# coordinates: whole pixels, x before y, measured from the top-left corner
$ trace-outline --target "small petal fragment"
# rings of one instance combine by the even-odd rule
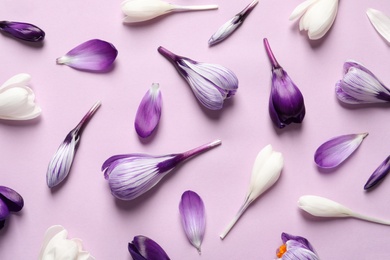
[[[180,216],[181,214],[182,225],[188,239],[193,246],[198,249],[199,255],[201,252],[201,246],[203,239],[205,231],[206,224],[205,209],[203,201],[200,196],[196,193],[192,191],[188,190],[183,193],[181,199],[179,206]]]
[[[139,106],[136,114],[135,123],[135,128],[138,135],[143,138],[149,137],[156,128],[160,120],[161,115],[162,99],[160,88],[158,83],[153,83],[150,89],[145,95],[142,100]]]
[[[0,31],[3,31],[14,37],[25,41],[34,42],[38,42],[43,41],[45,36],[45,32],[43,30],[36,26],[32,24],[22,22],[6,21],[0,21]]]
[[[138,235],[140,236],[135,236],[132,242],[128,244],[128,249],[131,255],[134,260],[170,260],[170,259],[162,247],[153,240],[145,236]]]
[[[281,237],[283,242],[283,245],[279,247],[277,251],[276,250],[277,260],[305,259],[308,260],[319,260],[319,258],[310,242],[306,238],[299,236],[294,236],[286,233],[282,233]]]
[[[333,168],[339,165],[345,160],[359,147],[363,140],[369,133],[362,133],[360,134],[351,134],[339,136],[333,138],[327,141],[318,147],[315,153],[314,158],[315,162],[319,168]]]
[[[71,50],[65,55],[56,59],[56,64],[64,64],[68,66],[79,70],[99,72],[104,72],[110,69],[117,56],[118,52],[114,46],[114,45],[108,42],[97,39],[93,39],[79,45]]]
[[[365,185],[364,184],[364,189],[367,190],[372,188],[380,183],[387,175],[390,171],[390,156],[388,156],[374,172],[369,178]]]
[[[12,212],[18,212],[22,209],[24,205],[24,201],[21,195],[14,190],[8,187],[2,186],[0,186],[0,231],[4,226],[5,220],[7,219],[11,211]]]
[[[390,17],[382,12],[378,10],[370,8],[366,11],[366,13],[370,21],[378,33],[389,43],[390,43]]]

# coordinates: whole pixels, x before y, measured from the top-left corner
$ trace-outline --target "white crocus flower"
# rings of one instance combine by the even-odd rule
[[[338,7],[339,0],[307,0],[295,8],[288,19],[293,20],[300,17],[299,26],[300,31],[304,30],[308,31],[308,37],[312,40],[316,40],[322,38],[327,32],[331,27],[337,15]]]
[[[68,232],[60,225],[56,225],[49,228],[46,232],[44,238],[44,240],[38,260],[92,260],[96,259],[87,252],[82,250],[82,241],[76,238],[72,239],[67,239]]]
[[[0,119],[13,120],[29,120],[38,117],[41,113],[41,109],[35,102],[35,96],[33,91],[27,85],[31,78],[31,76],[25,73],[21,73],[14,76],[7,80],[4,84],[0,86]]]

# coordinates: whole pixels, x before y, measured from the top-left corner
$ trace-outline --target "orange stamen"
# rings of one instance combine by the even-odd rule
[[[287,250],[287,248],[285,244],[284,244],[280,246],[276,254],[278,258],[281,258],[283,255]]]

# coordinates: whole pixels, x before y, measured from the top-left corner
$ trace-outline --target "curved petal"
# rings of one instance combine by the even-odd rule
[[[4,31],[8,33],[14,37],[19,39],[31,42],[38,42],[43,40],[45,36],[45,32],[43,30],[36,26],[32,24],[22,22],[2,21],[0,23],[0,31]]]
[[[128,244],[128,249],[130,253],[134,260],[170,260],[170,259],[162,247],[153,240],[145,236],[138,235],[140,236],[135,236],[132,242]]]
[[[121,7],[123,12],[126,16],[124,20],[125,23],[134,23],[141,22],[153,19],[159,16],[169,13],[173,11],[172,5],[163,1],[155,0],[128,0],[123,2]]]
[[[3,221],[9,216],[10,212],[8,208],[8,207],[4,201],[0,199],[0,221]]]
[[[26,87],[15,87],[4,90],[0,95],[0,118],[10,120],[27,120],[32,119],[38,117],[41,113],[41,108],[35,104],[35,96],[33,92],[30,88]]]
[[[295,260],[299,259],[312,260],[319,260],[319,257],[313,252],[312,251],[302,247],[302,244],[297,241],[293,240],[290,240],[286,242],[287,248],[287,252],[283,255],[282,260]]]
[[[29,82],[31,80],[31,76],[29,74],[25,73],[19,73],[10,78],[0,86],[0,92],[1,92],[7,89],[15,87],[19,87],[26,86]]]
[[[14,190],[10,188],[4,186],[0,186],[0,200],[1,200],[6,204],[9,211],[16,212],[20,211],[23,207],[24,205],[24,201],[21,195]]]
[[[390,17],[380,11],[375,9],[369,8],[366,12],[367,15],[370,21],[378,33],[389,43],[390,43]]]
[[[374,172],[369,178],[365,185],[364,184],[364,189],[367,190],[372,188],[378,184],[379,184],[382,179],[383,181],[383,178],[387,176],[387,175],[390,171],[390,156],[388,156]]]
[[[294,9],[289,18],[289,20],[295,20],[297,18],[301,17],[308,9],[311,5],[319,1],[320,0],[306,0],[300,4]]]

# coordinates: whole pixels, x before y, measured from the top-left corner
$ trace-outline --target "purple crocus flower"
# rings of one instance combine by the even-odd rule
[[[69,173],[77,150],[81,137],[82,132],[85,127],[87,123],[101,105],[100,100],[94,104],[94,105],[82,119],[79,123],[74,129],[70,131],[55,153],[50,162],[48,167],[47,172],[46,178],[48,187],[51,188],[59,184],[66,178]]]
[[[307,239],[303,237],[299,236],[294,236],[286,233],[282,233],[281,238],[284,244],[278,248],[276,252],[277,258],[279,260],[291,260],[295,259],[304,260],[319,260],[319,258],[313,247]]]
[[[153,83],[151,87],[145,95],[142,100],[138,108],[135,119],[135,128],[138,135],[143,138],[150,136],[157,126],[160,120],[161,114],[162,98],[158,83]]]
[[[279,128],[283,128],[292,123],[300,123],[303,121],[305,114],[305,108],[303,95],[288,75],[278,63],[273,54],[267,39],[265,37],[264,41],[264,45],[268,56],[272,66],[272,77],[271,92],[269,102],[269,110],[270,116],[275,126]]]
[[[14,190],[10,188],[4,186],[0,186],[0,229],[4,228],[5,221],[11,212],[18,212],[22,209],[24,205],[24,201],[21,195]]]
[[[180,163],[189,159],[202,152],[221,144],[221,140],[217,140],[201,146],[183,153],[155,156],[144,154],[129,154],[115,155],[109,158],[103,163],[102,168],[106,180],[108,180],[111,191],[112,194],[119,199],[124,200],[132,200],[143,194],[155,186],[162,178],[176,167]]]
[[[201,253],[201,244],[204,236],[206,224],[205,209],[204,204],[200,196],[196,193],[190,190],[183,192],[179,206],[180,216],[181,214],[182,225],[188,239],[193,246],[198,250],[199,254]]]
[[[45,32],[43,30],[36,26],[32,24],[22,22],[6,21],[0,21],[0,31],[3,31],[16,38],[26,41],[32,42],[36,42],[43,41],[45,36]]]
[[[335,86],[336,95],[339,100],[344,103],[351,104],[362,104],[383,103],[390,102],[390,90],[369,70],[361,64],[352,60],[351,60],[344,63],[343,70],[344,75],[342,80],[338,81]]]
[[[114,45],[108,42],[102,40],[96,39],[92,39],[81,44],[71,50],[63,56],[56,59],[56,64],[64,64],[71,67],[79,70],[100,72],[104,72],[110,69],[117,56],[118,52]]]
[[[181,76],[183,76],[187,81],[196,97],[202,105],[211,110],[220,110],[223,106],[224,100],[229,98],[236,93],[238,86],[238,80],[235,74],[230,70],[220,65],[198,62],[182,56],[177,55],[160,46],[158,49],[159,53],[171,61]]]
[[[131,255],[134,260],[170,260],[170,259],[162,247],[153,240],[145,236],[139,235],[140,236],[135,236],[132,242],[128,244],[128,249]]]
[[[380,165],[369,178],[364,187],[365,191],[366,190],[370,189],[379,184],[381,180],[383,180],[390,171],[390,156],[388,156]]]

